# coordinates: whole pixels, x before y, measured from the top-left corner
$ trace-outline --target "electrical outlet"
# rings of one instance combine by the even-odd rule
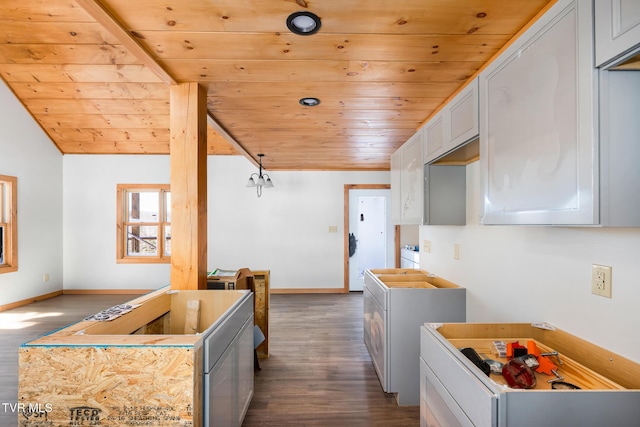
[[[428,240],[423,240],[422,251],[426,253],[430,253],[431,251],[431,242]]]
[[[45,282],[49,281],[49,274],[47,273],[46,272],[43,276],[43,282]]]
[[[455,260],[459,260],[460,258],[460,244],[456,243],[454,243],[453,248],[453,259]]]
[[[612,267],[608,266],[593,264],[592,267],[592,282],[591,284],[592,294],[601,296],[609,298],[612,298]]]

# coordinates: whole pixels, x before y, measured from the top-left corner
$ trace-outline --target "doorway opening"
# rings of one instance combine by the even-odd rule
[[[386,184],[355,184],[345,185],[344,192],[345,203],[344,248],[344,292],[355,291],[362,291],[363,271],[368,268],[392,268],[398,266],[400,249],[399,236],[399,226],[391,225],[390,214],[390,186]]]

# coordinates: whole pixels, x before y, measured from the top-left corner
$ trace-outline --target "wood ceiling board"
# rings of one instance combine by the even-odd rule
[[[44,22],[33,22],[9,21],[5,19],[7,18],[4,14],[0,19],[0,25],[3,29],[0,33],[0,43],[25,44],[90,44],[99,45],[106,44],[115,45],[120,43],[117,39],[96,22],[58,22],[54,21]]]
[[[255,149],[263,148],[268,145],[274,151],[266,156],[270,157],[271,167],[274,167],[274,162],[276,158],[284,159],[284,155],[294,157],[303,157],[311,153],[317,156],[325,157],[329,157],[351,153],[358,153],[381,154],[389,155],[395,150],[387,144],[383,146],[366,146],[366,144],[343,144],[339,147],[332,144],[313,139],[299,139],[295,141],[284,142],[280,141],[271,142],[259,141],[255,141]],[[344,160],[349,161],[346,157]]]
[[[480,62],[416,62],[358,61],[264,61],[246,60],[242,61],[226,60],[168,60],[162,62],[179,81],[200,81],[207,82],[232,80],[237,81],[256,81],[269,82],[298,81],[346,82],[359,81],[419,83],[424,82],[456,82],[461,85],[484,64]]]
[[[54,99],[40,98],[38,99],[25,99],[24,104],[33,114],[105,114],[109,115],[120,114],[162,114],[166,115],[170,114],[168,100],[148,100],[122,99],[118,100],[110,99],[84,99],[80,100],[74,99]]]
[[[219,96],[226,96],[238,98],[258,96],[291,98],[296,100],[303,96],[317,96],[321,98],[326,94],[334,92],[342,97],[369,97],[373,98],[380,97],[404,97],[439,98],[446,99],[460,86],[459,82],[366,82],[351,81],[347,82],[292,81],[262,82],[215,81],[207,83],[208,89],[208,98]]]
[[[125,153],[129,150],[131,154],[169,154],[169,127],[153,129],[118,129],[102,128],[98,129],[76,128],[51,128],[46,130],[56,138],[62,150],[69,154],[80,154],[93,153],[108,154],[114,151]],[[207,133],[207,149],[209,155],[238,155],[237,151],[223,138],[219,134],[209,127]]]
[[[318,133],[314,130],[304,131],[295,131],[295,129],[290,129],[280,132],[274,131],[268,133],[269,137],[271,143],[281,145],[283,144],[294,145],[299,141],[309,141],[320,140],[327,146],[360,144],[389,146],[389,142],[398,141],[405,141],[414,135],[412,131],[404,129],[393,129],[393,134],[387,135],[379,135],[376,130],[360,129],[361,134],[340,132],[331,127],[321,129]],[[254,142],[264,139],[265,134],[259,130],[255,129],[239,129],[233,134],[239,139]],[[291,139],[291,134],[295,132],[295,137]]]
[[[2,0],[2,20],[11,20],[25,23],[38,22],[94,22],[93,18],[73,0]]]
[[[138,31],[139,40],[155,58],[162,60],[177,59],[212,59],[219,60],[251,58],[255,60],[344,60],[399,61],[486,61],[510,38],[506,35],[397,35],[375,34],[317,34],[312,37],[302,37],[289,33],[274,34],[238,33],[196,33],[174,32],[150,32]]]
[[[121,46],[104,44],[100,45],[59,45],[37,44],[0,44],[0,63],[11,64],[60,64],[60,58],[64,58],[65,64],[101,64],[105,65],[120,64],[135,64],[139,63],[136,57],[132,55],[125,49]]]
[[[288,157],[283,160],[277,160],[274,162],[277,166],[267,169],[268,172],[281,170],[286,171],[295,170],[318,171],[389,171],[388,158],[383,159],[372,157],[365,157],[354,159],[348,161],[337,156],[324,156],[316,158],[302,157],[289,160]],[[276,180],[276,186],[278,185]]]
[[[169,151],[169,142],[160,144],[156,142],[132,141],[121,140],[112,142],[77,142],[61,143],[59,148],[67,154],[156,154],[166,155]]]
[[[130,114],[126,115],[71,115],[49,114],[47,115],[39,115],[36,117],[43,127],[48,128],[54,127],[67,128],[144,128],[169,127],[169,115],[154,115],[144,114],[134,115]]]
[[[369,129],[376,130],[389,128],[389,126],[393,126],[398,129],[413,129],[414,134],[419,123],[415,121],[394,120],[391,124],[385,120],[355,120],[325,121],[314,119],[309,119],[302,122],[297,120],[292,122],[281,121],[283,123],[278,123],[279,127],[293,130],[298,129],[303,129],[306,125],[310,129],[327,127],[341,129],[343,125],[352,128]],[[255,122],[251,117],[247,116],[244,120],[240,120],[236,122],[227,122],[228,131],[233,134],[233,129],[264,129],[269,126],[273,126],[274,122]]]
[[[112,143],[115,141],[140,141],[153,142],[163,144],[168,144],[169,138],[169,128],[128,128],[68,128],[54,127],[49,129],[56,136],[56,140],[62,143],[70,143],[77,142],[88,143],[92,142],[101,143]]]
[[[347,109],[343,110],[329,109],[320,109],[319,105],[318,107],[302,109],[294,108],[266,110],[217,110],[213,112],[216,118],[224,122],[231,121],[239,122],[246,118],[265,124],[274,123],[291,123],[295,125],[301,125],[315,123],[319,121],[323,122],[328,121],[335,122],[344,120],[347,123],[358,120],[387,121],[394,121],[399,120],[419,124],[421,119],[428,110],[423,111],[376,110],[371,110]]]
[[[57,83],[74,82],[109,83],[118,82],[157,83],[161,81],[149,69],[142,65],[83,65],[75,64],[71,65],[61,64],[0,64],[0,73],[5,81],[9,83],[16,82],[40,82]]]
[[[128,82],[106,83],[85,83],[79,82],[65,83],[31,82],[27,83],[21,82],[12,82],[11,87],[18,97],[23,100],[36,99],[49,99],[53,103],[59,100],[73,99],[78,100],[88,99],[99,100],[123,99],[146,100],[164,100],[168,103],[169,95],[169,87],[163,83]]]
[[[229,0],[218,0],[214,3],[205,0],[169,3],[152,0],[140,0],[133,3],[128,0],[107,0],[107,7],[130,30],[182,31],[213,32],[223,31],[234,32],[287,32],[286,19],[291,13],[303,10],[313,12],[322,19],[322,33],[430,34],[513,34],[549,1],[546,0],[386,0],[350,0],[318,2],[310,3],[307,9],[293,2],[260,2]],[[145,13],[132,13],[132,9],[145,11]]]
[[[446,98],[421,98],[399,97],[362,97],[358,98],[350,97],[322,96],[320,100],[323,108],[335,110],[403,110],[408,107],[422,111],[435,110]],[[295,98],[278,97],[272,96],[262,97],[258,96],[251,98],[247,97],[217,96],[208,98],[208,109],[213,113],[219,110],[263,110],[305,108],[314,111],[315,107],[302,107]]]

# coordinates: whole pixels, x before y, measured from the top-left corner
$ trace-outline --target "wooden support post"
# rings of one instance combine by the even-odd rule
[[[170,173],[172,218],[171,227],[172,242],[170,288],[188,290],[206,289],[207,247],[207,197],[206,90],[196,83],[184,83],[170,87]]]

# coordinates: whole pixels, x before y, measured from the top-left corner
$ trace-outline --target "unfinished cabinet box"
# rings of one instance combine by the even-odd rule
[[[269,357],[269,318],[270,296],[270,270],[257,270],[252,272],[254,276],[255,294],[255,304],[254,317],[255,323],[261,330],[265,338],[264,340],[256,349],[258,357],[262,359]]]
[[[171,290],[166,287],[128,302],[134,308],[110,321],[83,320],[20,346],[18,400],[26,405],[49,404],[45,411],[37,415],[24,411],[19,414],[19,426],[64,425],[157,426],[207,426],[212,418],[228,420],[222,425],[240,426],[253,394],[253,294],[247,290]],[[227,402],[222,408],[218,397],[223,393]]]
[[[421,427],[436,425],[457,426],[533,427],[544,426],[612,426],[637,425],[640,415],[640,365],[559,329],[549,330],[521,323],[489,324],[466,323],[462,324],[446,323],[421,326],[420,373]],[[461,352],[460,348],[471,347],[483,358],[490,358],[504,363],[508,360],[491,354],[491,343],[495,340],[525,344],[532,339],[542,352],[558,351],[562,365],[553,359],[559,368],[557,372],[564,377],[563,381],[581,388],[556,390],[546,381],[556,377],[535,373],[537,386],[532,389],[510,389],[501,374],[486,375]]]
[[[364,295],[364,340],[384,392],[395,394],[398,405],[407,406],[419,404],[419,351],[420,327],[424,322],[441,321],[453,322],[466,320],[466,290],[460,286],[422,270],[406,269],[374,269],[365,271],[363,295]]]

